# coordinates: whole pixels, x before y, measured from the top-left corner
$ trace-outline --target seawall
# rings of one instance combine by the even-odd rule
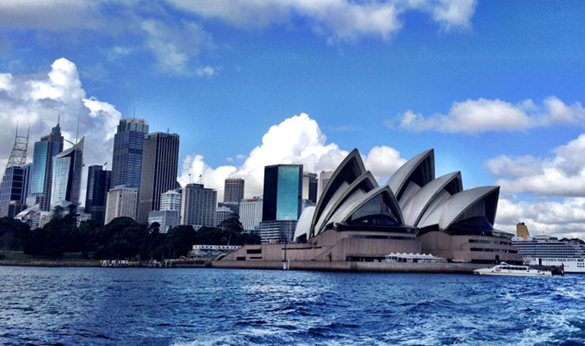
[[[484,264],[460,263],[404,263],[382,262],[327,262],[305,261],[291,261],[289,264],[289,270],[340,271],[355,272],[400,272],[423,273],[471,273],[476,269],[489,267],[492,265]],[[223,261],[213,261],[210,267],[217,268],[248,269],[283,269],[283,263],[279,261]]]

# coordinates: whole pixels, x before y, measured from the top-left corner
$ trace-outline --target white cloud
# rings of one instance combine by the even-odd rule
[[[79,78],[79,73],[75,64],[67,59],[57,59],[51,66],[51,70],[46,74],[36,75],[22,75],[0,74],[0,143],[0,156],[3,160],[9,156],[13,144],[15,127],[18,120],[22,132],[30,123],[30,135],[28,157],[28,162],[32,162],[33,148],[34,142],[39,140],[41,136],[48,134],[57,121],[59,114],[61,118],[61,128],[67,140],[74,141],[76,136],[78,120],[80,137],[86,136],[86,142],[84,154],[84,162],[86,167],[93,164],[102,164],[110,160],[113,144],[113,137],[119,119],[121,115],[111,104],[87,96]],[[82,189],[85,190],[86,173],[83,176]]]
[[[502,155],[488,161],[486,165],[490,170],[492,175],[497,178],[497,184],[502,186],[502,190],[507,193],[524,193],[549,196],[567,196],[576,197],[585,196],[585,150],[585,133],[576,139],[553,150],[554,157],[537,158],[530,156],[513,157]]]
[[[141,22],[141,28],[146,34],[146,42],[148,47],[154,55],[157,61],[157,67],[162,72],[168,72],[180,75],[186,75],[211,76],[214,72],[213,68],[207,66],[202,68],[196,69],[192,67],[192,60],[200,55],[201,49],[208,49],[213,47],[213,41],[211,35],[207,32],[199,25],[193,22],[183,21],[176,25],[169,25],[159,20],[153,19],[149,19]]]
[[[449,133],[476,133],[492,131],[523,131],[531,128],[558,125],[577,125],[585,121],[585,109],[578,101],[572,105],[568,105],[556,97],[552,96],[545,99],[541,105],[536,105],[532,100],[528,99],[516,104],[497,99],[493,100],[481,98],[476,100],[467,100],[463,102],[454,102],[447,114],[438,114],[427,116],[409,110],[394,119],[386,122],[387,127],[396,127],[413,132],[434,131]]]
[[[319,1],[297,0],[252,0],[242,1],[220,0],[206,0],[195,2],[187,0],[167,0],[178,8],[195,13],[203,17],[220,19],[232,25],[240,28],[251,29],[263,28],[274,24],[292,24],[297,19],[308,20],[308,25],[317,33],[323,33],[329,36],[329,43],[341,40],[354,39],[363,36],[376,36],[386,40],[403,26],[398,16],[408,10],[415,10],[430,13],[433,20],[447,29],[455,27],[470,27],[470,19],[474,13],[476,0],[443,0],[439,1],[425,0],[412,0],[408,1],[398,0],[382,1],[374,0],[358,2],[346,0],[323,0]]]
[[[198,68],[196,70],[196,74],[200,77],[210,77],[214,75],[215,74],[215,70],[214,68],[209,66],[204,66],[206,67]]]
[[[477,2],[476,0],[441,0],[432,5],[431,6],[427,0],[426,5],[430,10],[435,21],[444,25],[445,29],[449,30],[455,27],[461,27],[466,28],[471,26],[470,20],[474,13]]]
[[[127,47],[119,46],[113,46],[107,53],[107,60],[113,63],[117,62],[120,58],[128,55],[132,53],[133,49]]]
[[[374,174],[377,180],[381,181],[382,183],[386,183],[387,179],[401,166],[407,161],[405,159],[400,157],[400,153],[393,148],[386,146],[377,146],[372,148],[366,157],[364,157],[364,161],[366,168]]]
[[[585,234],[585,198],[566,198],[559,201],[543,199],[519,200],[515,198],[507,198],[503,197],[499,202],[496,228],[513,233],[518,222],[525,222],[529,229],[532,235],[539,234],[546,234],[572,238],[581,237]]]
[[[58,0],[4,0],[0,6],[0,27],[35,29],[64,30],[72,28],[86,28],[90,29],[98,27],[99,21],[96,15],[100,1]]]
[[[512,158],[505,155],[501,155],[493,159],[489,160],[486,164],[493,176],[499,177],[504,176],[515,178],[531,175],[543,174],[543,170],[540,163],[537,159],[530,155],[520,156]]]
[[[585,232],[585,164],[585,133],[577,138],[552,150],[553,154],[547,157],[534,157],[529,155],[519,156],[513,156],[501,155],[486,162],[487,167],[496,179],[496,184],[501,186],[502,196],[499,202],[497,221],[497,228],[514,233],[517,222],[525,222],[533,234],[551,234],[570,237],[582,237]]]
[[[250,197],[262,194],[264,167],[268,165],[279,164],[303,164],[305,171],[318,173],[324,170],[334,170],[349,152],[339,148],[336,143],[328,143],[317,122],[305,113],[285,119],[280,124],[272,126],[262,138],[262,143],[253,149],[242,164],[238,166],[229,165],[213,168],[205,163],[203,156],[194,154],[187,156],[183,163],[182,171],[179,181],[183,185],[189,182],[201,182],[207,186],[216,189],[220,200],[223,196],[224,180],[228,177],[240,177],[246,179],[246,196]],[[374,148],[364,158],[366,166],[382,182],[405,161],[395,149],[384,146],[379,146]],[[243,155],[238,155],[238,160],[244,159]]]

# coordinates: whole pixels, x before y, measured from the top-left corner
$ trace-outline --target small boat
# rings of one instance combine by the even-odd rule
[[[506,276],[514,276],[535,277],[539,277],[552,276],[552,272],[550,271],[534,269],[527,266],[517,265],[511,265],[504,262],[495,266],[491,268],[483,268],[474,270],[474,274],[483,275]]]

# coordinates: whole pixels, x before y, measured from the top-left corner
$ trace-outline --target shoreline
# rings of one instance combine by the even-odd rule
[[[452,263],[446,264],[436,264],[365,262],[306,262],[289,262],[289,270],[312,271],[343,272],[382,272],[413,273],[472,273],[474,269],[483,266],[476,264]],[[35,267],[55,267],[72,268],[87,267],[116,268],[166,268],[170,269],[189,268],[195,269],[200,268],[231,269],[250,269],[283,270],[283,264],[279,261],[247,262],[225,261],[211,261],[204,263],[188,263],[174,262],[171,267],[154,267],[150,266],[146,263],[141,264],[139,263],[127,266],[118,266],[106,267],[101,265],[101,261],[97,260],[76,261],[66,260],[33,260],[29,261],[7,260],[0,260],[0,266]]]
[[[56,260],[40,260],[22,261],[4,260],[0,260],[0,266],[7,266],[30,267],[101,267],[100,262],[88,260],[89,261],[70,261],[66,260],[62,261]]]
[[[303,261],[293,261],[288,263],[288,270],[301,271],[339,272],[370,273],[374,272],[383,273],[402,273],[437,274],[473,274],[474,269],[485,268],[486,264],[464,263],[406,263],[384,262],[325,262]],[[257,262],[241,261],[210,261],[202,263],[186,262],[175,262],[170,266],[151,266],[148,262],[140,263],[135,262],[125,266],[102,266],[101,261],[97,260],[74,261],[68,260],[33,260],[29,261],[7,260],[0,260],[0,266],[51,268],[140,268],[163,269],[181,269],[185,268],[196,269],[200,268],[266,270],[283,270],[283,263],[279,261],[261,261]],[[556,268],[545,268],[553,271],[553,274],[559,275]]]

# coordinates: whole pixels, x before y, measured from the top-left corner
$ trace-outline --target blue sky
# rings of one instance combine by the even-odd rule
[[[226,175],[247,175],[253,162],[264,162],[272,157],[245,163],[271,126],[281,124],[281,131],[303,131],[309,119],[288,129],[282,121],[305,112],[327,138],[322,147],[335,142],[341,152],[357,147],[367,156],[373,147],[383,146],[397,150],[396,162],[407,159],[428,148],[435,147],[438,175],[461,169],[465,187],[501,183],[500,219],[504,229],[523,219],[538,230],[574,235],[584,231],[585,216],[578,211],[585,205],[585,158],[578,162],[579,140],[585,119],[582,108],[585,62],[585,3],[581,1],[551,2],[499,1],[315,1],[313,8],[301,0],[288,2],[260,1],[104,1],[90,2],[63,0],[20,5],[15,0],[0,5],[0,72],[26,80],[43,79],[57,58],[66,58],[78,72],[86,98],[95,97],[104,111],[107,103],[123,116],[136,115],[149,121],[151,130],[178,132],[181,136],[181,159],[189,170],[211,177],[207,184],[214,185]],[[403,122],[408,111],[418,116],[412,126]],[[560,179],[576,181],[579,188],[567,189]],[[328,167],[324,158],[315,160],[314,169]],[[49,122],[51,112],[41,112],[39,122]],[[557,207],[559,213],[543,216],[543,212]],[[87,131],[104,123],[92,122],[85,127]],[[571,169],[558,162],[571,159]],[[46,126],[32,127],[42,133]],[[18,103],[9,98],[5,105]],[[340,156],[329,147],[332,157]],[[13,120],[0,117],[3,124]],[[392,170],[398,163],[387,163]],[[377,176],[387,173],[382,168]]]

